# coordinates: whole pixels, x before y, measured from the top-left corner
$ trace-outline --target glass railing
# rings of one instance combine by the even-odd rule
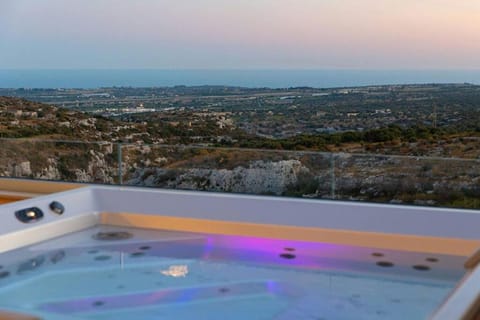
[[[443,158],[401,156],[378,155],[335,154],[335,191],[336,199],[406,204],[468,208],[480,208],[480,161],[473,159]]]
[[[6,177],[58,181],[91,183],[114,184],[119,184],[119,145],[106,142],[87,142],[65,141],[18,139],[0,139],[0,177]]]
[[[111,143],[107,142],[84,142],[17,139],[0,139],[0,177],[121,185],[174,189],[178,189],[309,198],[376,202],[383,203],[480,209],[480,159],[437,158],[384,155],[332,153],[224,148],[201,146],[179,146]]]
[[[238,193],[286,196],[306,196],[331,198],[332,173],[331,160],[333,155],[321,153],[287,152],[268,150],[236,149],[182,146],[147,146],[123,145],[122,150],[122,180],[124,184],[152,187]]]

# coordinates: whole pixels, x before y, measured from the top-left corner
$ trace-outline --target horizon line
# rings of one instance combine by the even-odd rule
[[[311,72],[318,71],[392,71],[399,72],[403,71],[407,72],[412,71],[463,71],[480,72],[480,68],[359,68],[351,67],[353,68],[335,67],[313,68],[148,68],[144,67],[140,68],[4,68],[0,67],[0,71],[313,71]]]

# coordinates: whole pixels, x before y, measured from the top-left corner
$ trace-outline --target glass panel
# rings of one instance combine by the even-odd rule
[[[475,160],[389,156],[367,155],[335,154],[336,198],[344,200],[355,200],[401,204],[471,208],[480,208],[480,162]]]
[[[113,184],[118,182],[118,147],[111,143],[97,143],[50,141],[14,139],[0,139],[0,176],[5,177],[60,181],[94,183]]]
[[[123,183],[127,185],[178,189],[270,195],[322,198],[330,198],[332,181],[331,162],[331,154],[299,152],[288,152],[242,149],[230,149],[199,147],[124,145],[122,151],[122,159]]]
[[[315,152],[221,148],[197,146],[178,146],[79,142],[18,139],[0,139],[0,177],[106,184],[117,184],[133,186],[235,193],[374,202],[479,209],[480,205],[480,160],[470,159],[413,157],[359,154],[336,154]]]

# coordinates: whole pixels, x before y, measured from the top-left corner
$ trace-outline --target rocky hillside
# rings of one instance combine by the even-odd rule
[[[173,146],[157,144],[145,145],[146,139],[151,139],[155,133],[143,131],[147,124],[116,121],[19,99],[0,98],[0,177],[13,177],[109,184],[122,182],[126,185],[222,192],[228,192],[353,200],[480,208],[480,161],[473,159],[442,160],[433,158],[317,153],[299,151],[295,152],[283,152],[252,149],[224,149],[220,148]],[[45,141],[37,139],[78,140],[87,142]],[[127,144],[117,143],[124,140],[136,142]],[[466,142],[478,143],[478,139],[471,139]],[[6,137],[22,139],[1,139]]]
[[[194,168],[182,170],[175,172],[165,168],[153,167],[136,169],[132,175],[131,179],[126,182],[129,185],[133,185],[153,187],[174,188],[208,191],[259,194],[268,194],[281,195],[287,192],[290,186],[297,185],[300,175],[310,175],[310,170],[297,160],[286,160],[274,162],[255,161],[245,166],[239,166],[232,169],[210,169]]]
[[[29,138],[34,137],[38,139],[59,140],[94,141],[108,141],[129,140],[134,134],[142,139],[142,135],[146,135],[146,129],[144,125],[140,124],[131,124],[118,121],[97,116],[91,116],[85,113],[65,109],[17,98],[4,97],[0,97],[0,138]]]

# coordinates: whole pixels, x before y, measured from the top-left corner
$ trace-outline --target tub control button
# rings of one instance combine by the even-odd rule
[[[49,207],[51,210],[53,212],[59,215],[62,215],[64,213],[65,209],[65,208],[60,202],[54,201],[50,203]]]
[[[36,207],[31,207],[33,208],[29,208],[16,211],[15,214],[18,220],[24,223],[30,223],[35,222],[42,219],[43,217],[43,211]]]

